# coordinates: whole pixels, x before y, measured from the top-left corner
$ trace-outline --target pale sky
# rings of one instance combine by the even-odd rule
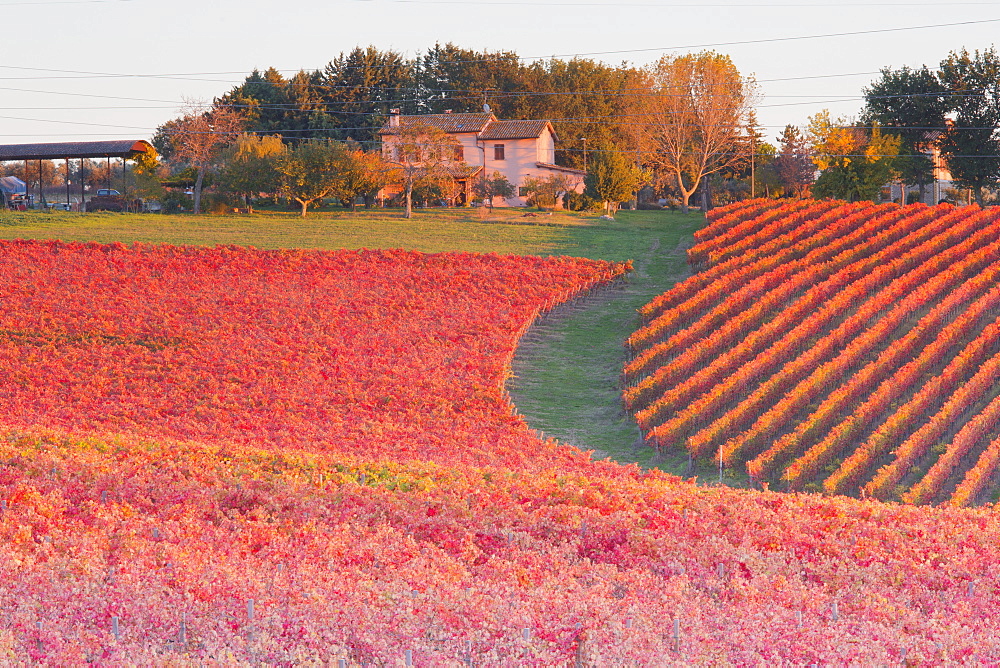
[[[0,144],[150,137],[158,124],[176,116],[186,100],[210,101],[241,81],[252,69],[274,67],[290,75],[299,69],[319,69],[340,53],[369,44],[413,57],[439,42],[477,50],[513,50],[525,59],[582,56],[613,64],[646,65],[663,55],[710,49],[729,54],[742,74],[753,75],[762,83],[758,117],[772,143],[786,123],[804,125],[807,117],[827,107],[834,116],[856,114],[861,107],[862,89],[876,79],[880,68],[927,65],[933,68],[952,50],[990,48],[1000,37],[1000,2],[864,2],[723,0],[703,2],[515,0],[185,0],[0,0],[4,28],[0,51]]]

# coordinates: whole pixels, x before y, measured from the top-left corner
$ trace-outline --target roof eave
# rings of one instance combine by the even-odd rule
[[[146,152],[155,152],[153,146],[145,140],[119,140],[87,142],[36,143],[28,144],[0,145],[0,161],[41,160],[122,157],[128,158]]]
[[[551,163],[535,162],[536,167],[541,168],[555,170],[565,172],[582,176],[586,176],[587,172],[583,170],[576,169],[553,164]]]

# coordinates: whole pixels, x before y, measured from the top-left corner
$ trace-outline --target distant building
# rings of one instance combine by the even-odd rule
[[[933,163],[933,179],[930,190],[931,190],[930,197],[928,203],[934,204],[946,198],[946,192],[954,189],[953,179],[948,167],[937,146],[937,141],[942,133],[938,132],[933,137],[929,137],[929,147],[924,151],[931,159]]]
[[[524,182],[527,177],[547,177],[554,174],[570,176],[573,192],[583,192],[584,171],[559,166],[554,163],[556,135],[550,120],[499,120],[491,113],[446,113],[444,114],[408,115],[393,114],[380,131],[383,145],[383,155],[390,160],[395,153],[394,136],[398,128],[413,124],[422,124],[438,127],[454,137],[462,146],[457,156],[469,166],[469,170],[457,170],[454,177],[465,190],[465,201],[471,200],[474,180],[498,172],[504,175],[517,190],[518,195],[503,202],[498,199],[495,205],[526,206]],[[382,193],[390,196],[399,191],[388,189]]]
[[[938,142],[944,132],[937,130],[926,132],[924,137],[923,152],[933,163],[933,179],[930,184],[925,185],[922,203],[929,204],[935,204],[945,199],[952,193],[956,187],[953,183],[952,176],[938,147]],[[916,197],[919,192],[919,187],[911,185],[902,185],[898,182],[886,186],[883,190],[883,199],[905,203],[907,199]]]

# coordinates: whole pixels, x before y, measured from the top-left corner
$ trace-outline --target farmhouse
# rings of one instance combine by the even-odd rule
[[[919,189],[913,186],[897,183],[887,184],[883,189],[883,200],[910,202],[918,200],[926,204],[935,204],[950,196],[954,196],[956,189],[953,178],[941,153],[938,143],[943,133],[935,130],[927,132],[924,137],[924,142],[921,148],[922,153],[932,161],[932,180],[925,186],[922,199],[918,197]],[[966,195],[966,201],[972,196]]]
[[[574,192],[582,192],[585,172],[555,165],[555,143],[558,139],[551,122],[547,120],[499,120],[491,112],[479,113],[456,113],[413,115],[392,114],[379,133],[382,138],[384,156],[391,160],[395,152],[396,134],[399,128],[419,124],[438,127],[453,137],[461,146],[456,151],[456,163],[465,163],[469,169],[456,169],[454,177],[462,190],[461,202],[472,200],[472,187],[476,178],[483,178],[499,171],[517,190],[518,195],[503,202],[497,200],[495,205],[526,206],[525,179],[529,177],[544,178],[554,175],[568,176]],[[382,195],[389,196],[399,191],[385,190]]]

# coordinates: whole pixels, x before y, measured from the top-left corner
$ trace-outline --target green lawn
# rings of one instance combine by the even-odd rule
[[[200,215],[179,215],[53,212],[0,213],[0,238],[55,238],[66,240],[109,242],[114,241],[206,245],[224,244],[249,245],[262,248],[301,247],[321,249],[395,247],[431,252],[447,250],[521,254],[560,253],[560,248],[568,244],[565,228],[591,225],[594,217],[584,218],[567,214],[521,218],[523,211],[498,213],[484,221],[466,209],[416,210],[413,219],[407,220],[397,211],[316,211],[304,218],[292,213],[260,213],[248,216]]]
[[[622,342],[637,326],[636,309],[687,275],[685,248],[693,241],[692,233],[704,223],[703,215],[668,212],[620,212],[616,221],[602,220],[594,214],[546,213],[499,209],[484,219],[469,209],[417,210],[409,221],[397,211],[317,211],[304,219],[292,213],[262,213],[246,216],[39,212],[0,212],[0,238],[56,238],[64,240],[212,245],[220,244],[249,245],[261,248],[299,247],[328,249],[392,247],[432,252],[445,251],[497,252],[503,254],[568,255],[617,261],[633,260],[636,270],[627,281],[544,318],[528,336],[519,351],[510,388],[518,408],[532,427],[585,449],[592,449],[619,461],[651,465],[652,450],[632,447],[639,433],[631,417],[622,412],[618,380],[625,358]],[[681,473],[688,462],[682,455],[657,463],[663,468]]]

